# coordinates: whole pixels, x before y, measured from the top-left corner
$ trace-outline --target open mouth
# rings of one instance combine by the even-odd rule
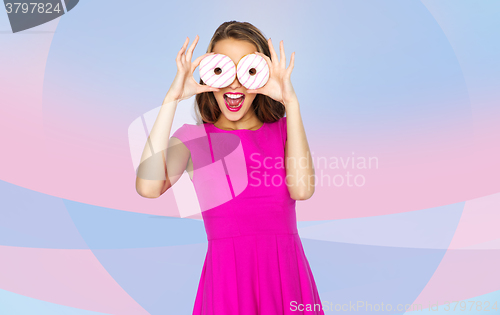
[[[242,106],[244,102],[245,96],[243,93],[225,93],[224,96],[224,100],[227,107],[230,111],[238,111]]]

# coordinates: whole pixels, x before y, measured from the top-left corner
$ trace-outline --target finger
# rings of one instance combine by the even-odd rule
[[[180,61],[181,51],[179,51],[176,57],[176,63],[180,63]]]
[[[220,89],[208,86],[209,85],[201,85],[206,88],[202,89],[205,90],[202,92],[219,92],[220,90]]]
[[[189,41],[189,38],[187,38],[184,43],[182,47],[178,53],[176,58],[177,59],[175,60],[180,62],[181,60],[181,55],[183,54],[185,47],[186,46],[188,41]]]
[[[290,64],[288,68],[287,69],[287,75],[291,75],[291,73],[294,67],[295,52],[293,52],[291,56]]]
[[[271,37],[268,41],[271,57],[271,58],[273,62],[278,62],[278,57],[273,47],[273,46],[272,42]]]
[[[197,82],[196,83],[198,87],[198,93],[209,92],[216,92],[220,91],[220,89],[215,87],[211,87],[211,86],[205,84],[201,84]]]
[[[192,55],[197,43],[199,39],[199,37],[197,34],[192,44],[188,50],[186,54],[186,59],[190,61],[192,59]]]
[[[263,93],[264,91],[265,93],[264,88],[261,88],[257,89],[247,89],[247,93],[252,94],[256,94],[260,93],[261,94],[265,94]]]
[[[189,37],[188,36],[182,48],[181,61],[184,63],[186,60],[185,56],[186,49],[188,45],[189,41]]]
[[[181,55],[184,54],[184,53],[189,42],[189,37],[187,37],[180,51]]]
[[[283,69],[287,68],[286,67],[286,57],[284,49],[284,45],[283,41],[284,40],[280,41],[280,64]]]

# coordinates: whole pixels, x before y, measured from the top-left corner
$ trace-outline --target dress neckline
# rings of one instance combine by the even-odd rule
[[[212,127],[220,131],[231,132],[237,132],[241,131],[246,132],[257,132],[263,129],[267,124],[265,121],[262,126],[255,130],[245,129],[227,130],[221,129],[217,127],[212,123],[206,123],[208,124]]]

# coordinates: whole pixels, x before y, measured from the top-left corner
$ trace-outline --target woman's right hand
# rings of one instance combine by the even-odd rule
[[[199,57],[193,62],[191,62],[193,52],[199,38],[197,34],[195,39],[189,49],[185,52],[190,39],[187,38],[183,46],[177,55],[176,62],[178,70],[173,82],[167,94],[170,94],[176,100],[182,100],[187,99],[197,94],[212,91],[219,91],[219,89],[211,87],[207,85],[202,85],[195,81],[193,75],[194,71],[198,66],[203,58],[214,53],[207,53]]]

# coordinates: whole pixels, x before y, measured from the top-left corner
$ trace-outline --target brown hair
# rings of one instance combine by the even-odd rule
[[[207,53],[211,52],[217,42],[224,39],[232,39],[246,41],[255,45],[258,51],[266,55],[271,58],[270,52],[267,40],[260,30],[248,22],[229,21],[221,24],[215,32],[208,46]],[[263,94],[256,94],[252,107],[258,119],[264,122],[274,122],[285,116],[285,108],[283,104]],[[195,110],[198,123],[215,123],[220,116],[221,112],[213,92],[204,92],[196,95]],[[205,85],[201,78],[199,84]]]

